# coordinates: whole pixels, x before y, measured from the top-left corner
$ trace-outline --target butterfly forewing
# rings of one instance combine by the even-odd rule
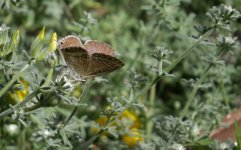
[[[71,35],[68,36],[59,41],[60,47],[60,49],[64,49],[70,47],[82,47],[83,49],[83,45],[79,38],[75,36]]]
[[[88,51],[90,55],[96,53],[100,53],[112,56],[113,57],[115,57],[115,52],[111,47],[109,44],[102,42],[98,41],[94,41],[90,40],[88,42],[87,40],[84,44],[84,48]]]

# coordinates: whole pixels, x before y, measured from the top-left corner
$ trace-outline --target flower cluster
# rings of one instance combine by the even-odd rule
[[[122,132],[120,136],[120,138],[122,141],[122,142],[131,147],[136,146],[139,142],[143,141],[143,137],[142,139],[141,134],[139,131],[140,127],[141,127],[141,123],[137,116],[133,113],[127,110],[123,111],[125,112],[122,112],[117,121],[112,122],[110,126],[113,127],[120,129],[119,132]],[[98,118],[96,121],[100,127],[104,127],[106,125],[107,121],[108,120],[106,116],[105,116]],[[106,136],[110,135],[108,131],[102,134],[102,136]],[[93,131],[97,131],[95,128]],[[124,127],[125,129],[122,128]],[[126,131],[127,133],[124,132]]]

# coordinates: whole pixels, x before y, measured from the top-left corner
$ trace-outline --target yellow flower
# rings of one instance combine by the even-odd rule
[[[129,146],[132,147],[136,145],[141,141],[143,141],[143,139],[144,138],[140,137],[140,132],[137,132],[139,131],[135,128],[132,128],[130,134],[126,135],[124,135],[121,137],[123,142]]]
[[[29,86],[27,82],[28,81],[26,81],[22,78],[21,77],[19,81],[20,83],[23,88],[18,90],[10,91],[9,91],[4,95],[3,100],[0,101],[2,103],[0,104],[7,105],[11,104],[13,105],[19,102],[24,100],[27,95],[29,90]]]
[[[19,100],[20,101],[24,100],[28,93],[28,86],[29,86],[27,82],[22,78],[21,77],[20,82],[23,86],[23,89],[19,90],[16,90],[15,93],[17,96]]]
[[[116,122],[111,123],[110,127],[111,126],[126,126],[128,122],[129,131],[130,129],[130,134],[127,135],[127,134],[121,136],[121,140],[127,145],[131,147],[132,147],[136,145],[141,141],[143,141],[143,137],[142,139],[139,135],[141,134],[138,131],[141,125],[140,121],[137,116],[133,113],[127,110],[125,110],[119,117],[119,119],[121,124],[118,125]],[[108,117],[104,116],[99,118],[95,121],[102,127],[106,125],[105,124],[107,123],[107,118]],[[105,132],[101,135],[105,136],[108,135],[108,132]],[[91,131],[98,132],[98,130],[96,129],[95,129]]]
[[[107,117],[105,116],[101,116],[103,117],[98,118],[96,122],[101,126],[104,126],[105,125],[107,121]]]
[[[120,115],[119,119],[122,120],[123,120],[122,123],[123,121],[124,123],[124,119],[128,119],[126,120],[131,122],[131,124],[130,128],[139,128],[140,126],[140,122],[137,116],[129,111],[127,110],[126,110]]]

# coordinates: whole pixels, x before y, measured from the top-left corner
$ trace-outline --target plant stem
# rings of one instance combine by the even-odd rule
[[[168,73],[180,62],[189,54],[194,50],[194,46],[195,47],[202,41],[211,34],[214,30],[215,29],[210,29],[210,30],[203,34],[192,46],[185,51],[184,52],[184,53],[174,60],[174,62],[164,71],[167,73]],[[162,75],[163,74],[159,75],[151,82],[138,93],[137,94],[134,98],[135,99],[136,99],[145,93],[155,84],[161,79]]]
[[[228,108],[229,113],[231,111],[229,101],[227,97],[227,92],[226,94],[224,83],[222,79],[221,78],[221,82],[220,85],[221,83],[220,88],[221,92],[224,99],[225,103]]]
[[[80,106],[75,106],[73,110],[70,114],[63,122],[61,127],[63,127],[63,129],[72,118],[74,116],[77,111],[79,107]],[[89,88],[88,83],[90,81],[87,80],[85,84],[85,86],[83,92],[82,92],[80,97],[79,100],[79,102],[80,100],[83,104],[84,98],[85,97],[87,92]]]
[[[214,30],[214,29],[215,28],[211,29],[205,33],[188,49],[181,55],[176,59],[175,60],[173,64],[172,62],[172,65],[167,68],[165,72],[168,73],[181,61],[189,54],[192,52],[194,47],[198,45],[201,41],[210,35]],[[155,84],[161,79],[162,75],[161,73],[160,75],[159,75],[153,79],[153,81],[148,84],[139,92],[134,96],[132,96],[129,102],[124,106],[125,108],[126,109],[130,107],[134,101],[144,94],[145,93]],[[121,113],[118,114],[116,118],[118,118],[118,117]]]
[[[25,139],[26,127],[24,127],[20,122],[20,127],[21,129],[19,139],[19,144],[20,150],[25,150]]]
[[[75,106],[73,110],[69,116],[65,119],[63,124],[62,125],[63,129],[65,127],[75,114],[77,111],[79,107],[77,106]]]
[[[24,108],[24,112],[29,112],[37,109],[43,106],[39,103],[38,103],[34,105],[29,107]]]
[[[194,99],[196,93],[199,88],[199,87],[201,84],[205,79],[208,73],[208,72],[213,65],[214,64],[209,64],[211,65],[207,66],[203,73],[202,72],[201,77],[195,85],[191,93],[191,94],[188,99],[186,103],[185,104],[184,108],[181,113],[181,118],[183,118],[188,112],[188,110],[192,103]]]
[[[215,63],[211,63],[211,65],[210,63],[202,73],[200,78],[196,84],[195,85],[191,93],[191,94],[188,99],[186,103],[185,104],[184,108],[181,113],[181,118],[185,117],[185,116],[188,112],[189,108],[191,105],[194,99],[196,93],[199,88],[199,87],[205,79],[210,69],[214,64]],[[224,49],[222,49],[218,52],[217,56],[220,56]]]
[[[54,70],[52,66],[48,72],[47,79],[46,77],[45,83],[40,87],[44,87],[49,85],[50,81],[52,81],[53,70]]]
[[[14,113],[14,110],[18,109],[25,105],[28,102],[34,97],[38,94],[39,90],[36,90],[33,92],[25,98],[25,100],[13,106],[13,108],[10,108],[6,110],[5,111],[0,113],[0,119],[1,119],[6,116]],[[48,74],[47,78],[45,82],[41,87],[48,86],[52,78],[53,72],[53,68],[51,68],[48,73]],[[38,104],[31,107],[23,109],[26,111],[31,111],[37,109],[41,107],[42,106]],[[21,73],[19,73],[15,75],[19,75],[18,76],[16,79],[21,75]],[[24,72],[22,71],[27,70],[23,68],[20,72]],[[28,65],[25,66],[26,68],[30,65],[26,66]]]
[[[176,124],[174,129],[172,133],[167,142],[167,147],[169,147],[171,143],[172,141],[173,143],[173,140],[177,132],[177,131],[179,124]]]
[[[150,101],[149,105],[150,105],[149,113],[147,113],[148,120],[147,123],[146,127],[147,137],[150,138],[151,138],[152,131],[153,127],[153,122],[151,118],[153,117],[155,104],[156,88],[156,84],[154,84],[151,88],[150,95],[150,99],[149,103]]]
[[[11,79],[0,91],[0,99],[4,94],[12,85],[21,75],[30,65],[30,63],[28,64],[22,68],[19,72],[14,75]]]
[[[211,29],[205,33],[201,36],[200,37],[190,48],[185,51],[184,52],[184,53],[179,56],[171,65],[167,67],[166,72],[168,73],[180,62],[192,52],[194,47],[195,47],[207,37],[215,30],[213,29]]]
[[[35,91],[31,93],[31,94],[26,97],[24,101],[22,101],[19,103],[13,106],[13,108],[10,108],[6,110],[5,111],[0,113],[0,120],[5,117],[5,116],[10,115],[14,113],[14,110],[18,109],[23,106],[28,102],[34,97],[36,96],[36,94],[40,91],[38,90]]]
[[[109,126],[111,122],[111,117],[107,117],[107,120],[104,126],[104,127],[101,128],[98,132],[99,133],[97,133],[93,136],[83,145],[82,149],[87,149],[99,136],[100,135],[105,131],[106,131],[106,128],[109,127]],[[110,116],[112,116],[111,114]]]

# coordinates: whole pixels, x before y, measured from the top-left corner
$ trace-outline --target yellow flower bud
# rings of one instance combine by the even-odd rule
[[[54,52],[57,48],[57,34],[54,32],[52,35],[49,45],[49,46],[48,50],[52,52]]]
[[[37,56],[42,50],[44,46],[45,40],[44,41],[45,37],[44,39],[45,31],[45,27],[43,27],[39,34],[38,34],[36,38],[33,42],[31,46],[31,56],[35,58],[38,57],[40,56]]]
[[[19,39],[19,30],[18,30],[13,34],[12,39],[13,43],[16,45],[18,45],[20,37]]]
[[[43,39],[45,34],[45,28],[44,26],[38,35],[37,38],[39,39]]]

